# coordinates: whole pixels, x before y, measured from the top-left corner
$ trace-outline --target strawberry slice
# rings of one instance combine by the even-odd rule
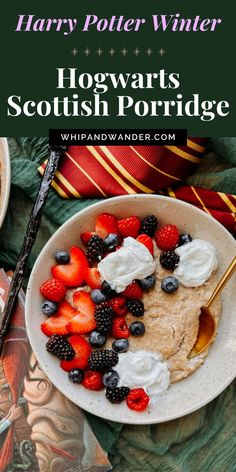
[[[111,214],[107,213],[102,213],[104,214],[99,215],[96,221],[95,230],[95,231],[100,237],[105,238],[108,234],[115,233],[113,234],[118,234],[119,232],[117,224],[117,220],[115,216]]]
[[[76,287],[81,286],[84,282],[84,272],[89,266],[87,258],[84,251],[80,248],[76,246],[73,246],[70,251],[70,262],[67,264],[57,265],[53,266],[51,270],[54,278],[61,280],[67,287]]]
[[[69,333],[85,334],[90,332],[95,329],[96,323],[94,315],[95,311],[95,304],[91,298],[89,293],[83,291],[79,291],[74,293],[73,297],[73,301],[77,309],[75,312],[74,316],[69,322],[66,326]]]
[[[41,324],[41,329],[44,334],[49,337],[54,334],[64,335],[68,333],[66,326],[71,319],[72,321],[72,319],[75,314],[76,310],[66,301],[62,301],[59,305],[58,311],[55,315],[51,316],[45,321]]]
[[[101,279],[99,270],[96,268],[89,268],[85,270],[84,274],[84,278],[87,285],[92,289],[100,289],[101,287]]]
[[[87,367],[88,363],[88,358],[92,351],[92,349],[90,345],[86,339],[76,334],[69,337],[69,341],[75,352],[75,355],[73,359],[69,361],[63,360],[65,361],[61,361],[60,366],[62,369],[68,372],[73,369],[77,368],[80,369],[84,369]]]
[[[88,231],[81,234],[81,239],[84,245],[87,246],[89,241],[90,240],[92,236],[96,235],[96,233],[94,232],[90,232]]]

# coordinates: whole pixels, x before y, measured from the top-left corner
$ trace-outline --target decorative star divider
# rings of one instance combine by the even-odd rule
[[[72,47],[74,48],[70,51],[73,56],[75,56],[81,53],[87,57],[91,54],[95,54],[99,57],[100,57],[107,54],[111,56],[109,57],[113,57],[116,55],[121,55],[124,57],[131,54],[131,55],[135,55],[137,57],[140,55],[144,54],[150,58],[153,54],[157,53],[162,57],[166,52],[166,50],[162,47],[161,46],[159,50],[154,50],[150,47],[147,47],[147,49],[140,50],[139,47],[134,47],[136,48],[132,50],[128,50],[125,46],[121,50],[117,50],[113,48],[115,47],[110,47],[110,49],[106,50],[104,50],[100,47],[97,48],[93,50],[88,47],[81,51],[76,47]]]

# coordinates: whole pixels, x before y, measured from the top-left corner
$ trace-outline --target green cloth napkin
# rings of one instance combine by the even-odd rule
[[[167,472],[230,472],[236,471],[236,436],[235,432],[236,406],[235,399],[234,382],[225,391],[207,406],[183,418],[162,424],[149,426],[130,426],[103,420],[90,414],[86,415],[97,437],[104,449],[108,451],[115,472],[150,472],[154,471]],[[40,181],[37,168],[48,154],[47,148],[48,142],[46,138],[9,138],[12,169],[12,183],[10,203],[5,221],[0,233],[0,266],[6,270],[14,268],[20,249],[32,202],[35,198]],[[208,151],[196,173],[187,179],[187,183],[205,188],[236,194],[236,138],[218,138],[210,141]],[[37,256],[44,245],[57,228],[75,213],[97,201],[93,199],[65,200],[60,197],[52,190],[49,195],[41,227],[29,261],[29,272],[32,267]]]

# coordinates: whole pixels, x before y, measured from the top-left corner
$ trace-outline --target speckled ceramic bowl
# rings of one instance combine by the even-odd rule
[[[9,151],[7,142],[6,138],[0,138],[0,228],[1,228],[7,209],[9,199],[10,189],[11,174],[10,161]]]
[[[39,288],[43,281],[50,277],[50,267],[54,264],[53,255],[59,248],[68,249],[74,244],[80,244],[79,234],[86,230],[93,230],[96,217],[103,212],[109,212],[119,217],[136,214],[142,217],[151,213],[156,214],[161,224],[170,223],[176,223],[181,232],[190,232],[195,237],[206,239],[216,246],[219,258],[219,277],[236,253],[236,242],[226,229],[212,218],[203,212],[190,205],[177,200],[159,196],[137,195],[139,196],[125,196],[113,198],[91,206],[68,220],[51,238],[39,256],[32,272],[28,287],[26,301],[26,324],[29,338],[33,349],[44,371],[59,390],[77,405],[94,414],[104,418],[120,422],[134,424],[147,424],[168,421],[190,413],[202,407],[222,392],[234,378],[236,374],[235,354],[236,350],[236,318],[235,314],[236,298],[236,275],[234,275],[224,290],[223,295],[223,309],[217,337],[203,365],[187,378],[175,384],[171,385],[166,394],[159,398],[157,403],[141,414],[128,409],[124,401],[122,405],[112,405],[104,397],[104,392],[93,392],[73,383],[69,382],[67,374],[59,368],[57,360],[46,352],[45,345],[47,339],[39,328],[43,318],[41,309],[42,299],[39,292]]]

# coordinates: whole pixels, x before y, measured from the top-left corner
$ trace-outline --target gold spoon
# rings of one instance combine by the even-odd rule
[[[223,289],[233,274],[236,269],[236,255],[221,278],[208,302],[205,306],[201,308],[201,312],[199,318],[199,329],[196,342],[195,343],[192,350],[189,355],[188,358],[194,357],[198,355],[208,347],[212,342],[216,333],[216,325],[215,320],[212,315],[209,308],[217,296]]]

